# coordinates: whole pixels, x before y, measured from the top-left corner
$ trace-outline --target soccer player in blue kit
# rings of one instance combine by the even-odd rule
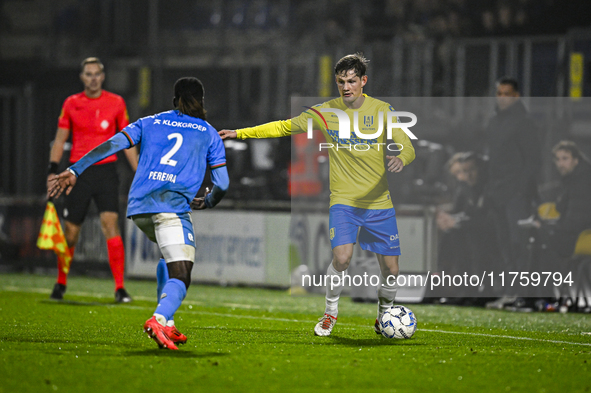
[[[166,279],[165,283],[159,282],[159,303],[153,315],[144,325],[144,330],[161,348],[178,349],[175,343],[183,343],[187,339],[169,323],[185,297],[190,283],[195,254],[195,241],[191,216],[191,209],[213,208],[224,196],[229,185],[224,146],[216,130],[206,120],[206,112],[203,107],[204,91],[202,83],[196,78],[186,77],[178,80],[174,86],[173,110],[142,118],[131,124],[102,144],[92,150],[65,171],[51,179],[47,196],[58,197],[64,190],[68,195],[76,183],[77,177],[92,164],[118,151],[132,147],[141,142],[138,167],[129,192],[127,216],[153,241],[157,243],[166,263],[166,270],[160,263],[158,269],[158,280]],[[211,192],[200,198],[195,197],[202,184],[208,164],[214,185]]]

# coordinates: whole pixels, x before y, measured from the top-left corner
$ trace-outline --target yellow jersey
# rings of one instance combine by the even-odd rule
[[[290,120],[276,121],[253,127],[236,130],[238,139],[279,137],[306,132],[308,128],[308,118],[313,119],[315,129],[321,128],[327,142],[325,147],[329,154],[330,176],[330,206],[338,204],[367,209],[385,209],[393,207],[388,187],[385,160],[385,156],[397,154],[405,166],[411,163],[415,157],[415,152],[410,139],[403,130],[396,128],[392,130],[392,141],[386,140],[386,114],[395,109],[387,103],[364,94],[364,102],[359,109],[349,109],[340,97],[315,106]],[[339,138],[339,123],[337,114],[330,112],[322,112],[321,114],[325,121],[318,121],[319,117],[312,109],[319,111],[323,108],[341,109],[349,118],[351,126],[351,137],[346,139]],[[372,139],[363,139],[356,136],[355,129],[364,134],[374,134],[378,131],[380,111],[383,118],[383,129],[381,135]],[[354,128],[355,112],[357,112],[358,126]]]

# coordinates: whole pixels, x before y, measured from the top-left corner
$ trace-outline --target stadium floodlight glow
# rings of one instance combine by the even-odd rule
[[[386,125],[387,139],[392,139],[392,130],[396,128],[401,129],[410,139],[415,140],[419,139],[408,129],[417,124],[417,116],[410,112],[402,112],[388,111],[386,114]],[[306,107],[321,118],[328,131],[328,123],[320,112],[326,113],[329,112],[333,113],[337,116],[339,125],[338,128],[338,135],[339,139],[351,139],[351,131],[350,118],[343,110],[335,108],[320,108],[319,111],[313,108]],[[372,134],[364,134],[359,131],[359,116],[358,111],[354,111],[354,118],[353,131],[358,138],[365,140],[377,138],[382,135],[384,127],[384,117],[382,111],[378,112],[378,127],[376,132]],[[313,139],[313,117],[307,118],[307,139]],[[410,122],[395,122],[395,118],[406,117],[411,119]]]

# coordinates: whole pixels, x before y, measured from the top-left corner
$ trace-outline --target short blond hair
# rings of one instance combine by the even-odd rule
[[[84,72],[84,67],[88,64],[97,64],[102,72],[104,72],[104,66],[100,59],[97,57],[88,57],[83,60],[80,65],[80,72]]]

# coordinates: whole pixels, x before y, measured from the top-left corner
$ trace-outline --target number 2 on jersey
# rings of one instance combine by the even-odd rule
[[[170,151],[163,156],[160,161],[161,164],[165,165],[176,166],[177,162],[176,160],[172,160],[171,158],[180,148],[183,142],[183,138],[181,134],[179,133],[173,133],[168,135],[168,139],[170,140],[174,138],[176,140],[175,144]]]

